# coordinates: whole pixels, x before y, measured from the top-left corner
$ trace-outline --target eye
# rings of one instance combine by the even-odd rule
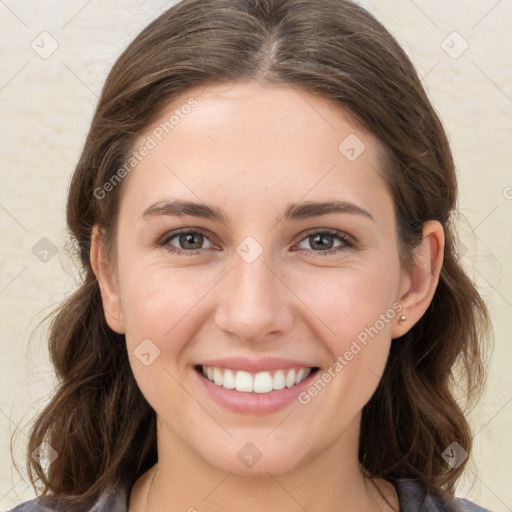
[[[200,254],[203,250],[215,247],[210,241],[206,233],[198,229],[187,229],[172,232],[164,236],[158,243],[159,246],[163,247],[171,253],[190,256]],[[300,243],[302,244],[305,240],[314,249],[300,248],[302,249],[322,255],[331,254],[355,248],[355,244],[344,234],[335,230],[324,230],[311,231]],[[205,247],[203,246],[205,241],[210,244]],[[336,239],[340,245],[334,246]]]
[[[200,253],[203,249],[207,249],[213,247],[212,243],[206,247],[201,247],[208,238],[204,232],[200,230],[195,230],[185,229],[187,230],[176,231],[165,236],[158,244],[159,245],[166,248],[170,252],[177,254],[194,255]],[[178,248],[170,242],[176,239],[178,246]]]
[[[302,244],[305,240],[314,249],[304,249],[314,252],[324,254],[333,254],[345,250],[354,248],[354,244],[347,236],[340,232],[331,230],[323,230],[319,231],[311,232],[301,241]],[[342,242],[337,246],[333,245],[335,240]]]

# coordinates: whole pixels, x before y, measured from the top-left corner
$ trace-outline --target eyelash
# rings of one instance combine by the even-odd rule
[[[324,250],[314,251],[316,250],[298,249],[300,250],[304,250],[323,256],[341,252],[345,250],[351,250],[355,249],[355,244],[345,235],[339,231],[326,229],[309,232],[299,241],[299,243],[308,238],[315,235],[328,235],[332,236],[344,244],[335,248]],[[178,255],[194,256],[201,253],[204,249],[188,250],[180,249],[169,245],[170,241],[181,235],[190,234],[200,234],[209,240],[207,233],[200,229],[191,229],[187,228],[182,230],[174,231],[163,238],[158,244],[160,247],[165,247],[168,252]]]

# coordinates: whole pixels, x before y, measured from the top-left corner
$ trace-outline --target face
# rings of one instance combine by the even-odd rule
[[[349,440],[356,453],[361,411],[375,390],[382,375],[399,316],[397,303],[407,284],[399,264],[392,199],[381,176],[382,159],[377,140],[354,123],[337,105],[294,88],[241,83],[192,90],[168,107],[137,143],[142,157],[123,183],[116,243],[116,260],[111,279],[103,279],[102,291],[106,317],[112,329],[125,334],[132,369],[141,390],[159,417],[159,440],[171,449],[180,447],[206,463],[228,472],[282,472],[306,463]],[[215,384],[202,374],[199,365],[211,366]],[[252,468],[247,455],[261,458]],[[339,208],[316,206],[312,203],[333,203]],[[198,203],[183,209],[184,202]]]

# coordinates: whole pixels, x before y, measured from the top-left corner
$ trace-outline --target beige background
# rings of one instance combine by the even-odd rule
[[[82,146],[104,78],[119,53],[147,23],[172,4],[161,0],[67,0],[0,0],[0,95],[1,153],[0,226],[1,230],[0,303],[1,390],[0,401],[0,509],[5,510],[35,495],[26,480],[22,456],[28,422],[49,397],[54,381],[48,358],[44,328],[36,329],[38,322],[76,286],[77,270],[66,251],[64,207],[68,182]],[[457,492],[495,511],[512,511],[512,376],[512,345],[508,322],[512,314],[512,221],[512,72],[511,0],[371,0],[362,2],[392,31],[413,59],[450,136],[460,178],[460,241],[467,250],[463,261],[490,306],[495,330],[495,346],[487,391],[471,420],[475,430],[475,452]],[[19,428],[16,450],[21,462],[21,475],[14,469],[9,456],[9,438]]]

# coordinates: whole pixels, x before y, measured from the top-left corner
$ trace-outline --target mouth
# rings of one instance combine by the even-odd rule
[[[202,378],[206,379],[220,388],[237,391],[242,393],[265,394],[276,392],[288,388],[293,388],[305,380],[311,375],[319,371],[319,367],[300,367],[277,369],[253,373],[247,371],[201,365],[197,365],[193,367]]]

